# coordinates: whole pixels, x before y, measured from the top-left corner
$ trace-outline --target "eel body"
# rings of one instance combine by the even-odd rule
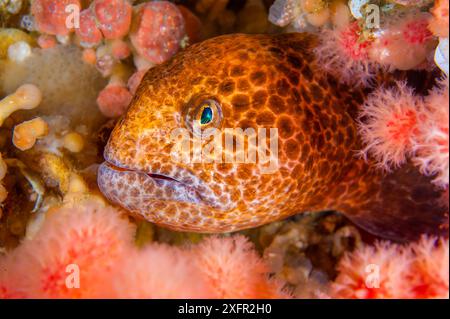
[[[367,93],[364,89],[347,87],[323,72],[314,57],[315,36],[297,33],[277,35],[230,35],[218,37],[189,47],[169,61],[149,70],[139,87],[127,113],[115,127],[105,150],[105,161],[99,169],[98,182],[101,191],[113,202],[157,224],[181,231],[208,232],[229,232],[261,225],[306,211],[338,210],[367,231],[386,238],[405,240],[417,238],[421,233],[443,233],[447,231],[447,208],[441,200],[441,192],[432,188],[429,178],[422,176],[413,168],[407,165],[391,174],[384,174],[373,165],[357,156],[357,150],[362,149],[355,119]],[[175,160],[173,152],[178,141],[172,137],[174,131],[190,131],[189,143],[206,147],[210,140],[196,136],[194,128],[222,130],[236,128],[267,129],[267,142],[270,138],[270,128],[276,128],[277,148],[268,147],[269,160],[252,162],[225,160],[227,149],[220,156],[195,161],[192,147],[183,155],[190,155],[191,161]],[[275,169],[267,169],[271,158],[276,158]],[[205,104],[208,109],[205,120]]]

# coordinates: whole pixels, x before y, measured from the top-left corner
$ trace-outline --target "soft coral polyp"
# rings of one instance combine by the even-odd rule
[[[393,88],[379,88],[370,95],[363,106],[360,115],[360,131],[365,147],[362,152],[366,156],[371,155],[377,162],[379,166],[387,170],[393,167],[397,167],[405,162],[407,158],[411,153],[413,144],[418,132],[418,124],[423,116],[423,103],[405,83],[398,83]]]
[[[106,39],[115,39],[123,37],[127,35],[131,24],[132,14],[132,7],[127,0],[96,0],[92,3],[91,8],[95,16],[98,26]]]
[[[73,29],[67,26],[66,21],[70,14],[71,13],[66,11],[67,6],[72,5],[76,6],[80,8],[80,0],[33,0],[31,7],[31,13],[34,15],[36,27],[40,32],[45,33],[52,35],[66,35],[70,33]]]
[[[333,296],[339,298],[371,299],[378,298],[448,298],[449,290],[449,240],[430,237],[422,237],[419,241],[405,245],[401,245],[388,242],[379,242],[372,246],[366,245],[357,249],[351,253],[347,253],[340,261],[338,267],[339,274],[332,286]],[[369,276],[379,281],[376,283],[369,280]],[[373,272],[374,267],[367,268],[371,266],[376,266],[377,272]]]
[[[180,48],[181,42],[186,35],[184,18],[178,7],[167,1],[156,1],[142,4],[137,7],[136,21],[130,35],[131,40],[135,48],[139,54],[148,60],[154,63],[161,63],[167,60],[175,54]]]

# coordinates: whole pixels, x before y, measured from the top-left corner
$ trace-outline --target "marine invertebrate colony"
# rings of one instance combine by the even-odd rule
[[[253,246],[244,236],[236,236],[233,238],[211,238],[199,244],[194,250],[195,262],[198,266],[202,274],[206,279],[206,283],[209,287],[213,287],[215,298],[280,298],[288,295],[283,294],[280,283],[267,279],[268,267],[255,251]]]
[[[135,228],[118,210],[90,201],[79,204],[76,208],[59,208],[47,213],[43,224],[32,239],[27,239],[16,249],[4,256],[0,256],[0,298],[195,298],[272,298],[288,296],[281,291],[279,284],[268,279],[268,270],[249,242],[243,237],[237,236],[233,238],[209,238],[198,246],[183,249],[160,244],[151,244],[139,250],[133,243]]]
[[[126,110],[130,102],[131,102],[132,96],[125,84],[121,79],[112,77],[110,82],[100,93],[97,98],[97,103],[103,115],[110,117],[117,117],[123,114]]]
[[[125,36],[128,32],[131,24],[132,8],[128,1],[120,0],[98,0],[93,2],[91,8],[95,16],[98,27],[106,39],[117,39]]]
[[[101,290],[104,283],[99,282],[99,274],[105,273],[105,276],[110,276],[113,268],[122,254],[126,254],[132,247],[134,230],[133,225],[128,222],[113,209],[103,208],[94,203],[77,208],[68,208],[53,213],[49,212],[43,226],[32,240],[25,241],[19,248],[1,259],[2,267],[9,276],[8,281],[12,280],[10,288],[22,293],[31,298],[92,298]],[[77,271],[80,279],[79,289],[74,289],[68,282],[68,272]],[[73,285],[79,285],[74,280]]]
[[[147,2],[133,6],[131,1],[125,0],[61,1],[51,0],[33,0],[30,12],[33,19],[29,29],[41,32],[38,42],[41,48],[52,48],[58,43],[65,45],[74,44],[83,48],[93,50],[86,61],[94,65],[104,76],[109,77],[112,73],[115,66],[121,65],[121,61],[133,54],[136,60],[145,60],[149,67],[157,63],[161,63],[167,60],[188,43],[198,41],[201,30],[201,23],[196,16],[185,7],[177,6],[168,1],[155,1]],[[110,109],[105,113],[112,117],[118,117],[124,113],[126,105],[123,97],[128,94],[123,86],[118,94],[118,88],[105,90],[99,97],[99,106],[101,110]],[[15,52],[12,56],[20,56]],[[141,67],[136,63],[137,69]]]
[[[360,115],[360,130],[365,146],[362,152],[366,158],[370,155],[377,160],[377,165],[387,170],[397,167],[406,162],[410,157],[424,174],[436,177],[433,182],[442,187],[448,186],[449,157],[448,121],[449,117],[448,110],[448,78],[442,78],[426,97],[416,95],[405,83],[398,83],[392,88],[379,88],[372,93],[363,106]]]
[[[31,83],[40,89],[42,101],[37,109],[26,112],[33,116],[59,115],[68,117],[72,122],[81,123],[91,128],[99,125],[103,119],[95,103],[95,99],[102,87],[106,85],[105,81],[95,68],[90,65],[83,63],[80,50],[73,46],[66,46],[58,45],[51,48],[44,49],[32,48],[31,54],[24,62],[2,64],[2,72],[0,72],[0,86],[3,93],[10,94],[17,90],[21,85]]]
[[[195,256],[180,248],[164,245],[152,244],[140,251],[136,251],[119,265],[114,282],[111,289],[110,297],[121,298],[132,298],[143,299],[162,298],[166,299],[181,298],[210,298],[215,296],[214,287],[207,284],[205,279],[198,270],[192,260]]]
[[[449,83],[448,77],[440,80],[438,83],[424,99],[425,107],[429,109],[430,111],[423,124],[420,128],[419,137],[413,146],[416,154],[413,159],[420,168],[423,173],[430,175],[435,176],[434,183],[442,187],[448,187],[449,179],[449,110],[448,106],[449,100]]]
[[[185,35],[184,20],[183,16],[177,7],[169,2],[151,2],[143,4],[138,8],[137,19],[136,25],[130,35],[131,40],[136,49],[139,54],[154,63],[160,63],[166,61],[178,51],[181,41]]]
[[[63,36],[68,34],[73,31],[67,26],[66,21],[68,19],[70,12],[66,11],[66,7],[70,5],[80,7],[80,0],[64,0],[60,1],[46,0],[39,0],[37,1],[32,1],[31,12],[35,18],[36,28],[41,32],[53,35],[58,35]]]
[[[424,9],[429,4],[425,2],[415,3],[410,10],[403,10],[398,6],[391,6],[383,2],[374,4],[367,1],[354,1],[349,3],[353,17],[347,19],[339,17],[340,24],[330,28],[324,27],[319,30],[321,41],[316,50],[319,59],[324,70],[343,79],[346,83],[373,86],[376,75],[381,71],[388,72],[396,70],[430,69],[430,56],[436,48],[438,43],[437,34],[430,31],[436,23],[437,19]],[[340,1],[332,1],[333,6]]]
[[[33,147],[37,139],[41,138],[48,134],[48,127],[47,123],[43,120],[38,117],[28,121],[24,122],[18,125],[14,128],[13,139],[13,144],[18,148],[23,151],[29,149]]]
[[[11,94],[0,101],[0,128],[4,123],[6,119],[13,113],[20,110],[28,110],[36,108],[42,102],[42,93],[36,86],[29,84],[24,84],[17,89],[13,94]],[[0,152],[0,205],[6,200],[8,193],[4,186],[2,181],[7,173],[7,166]],[[25,144],[35,139],[34,132],[30,132],[29,130],[22,130],[22,134],[20,142],[26,141]],[[39,133],[45,133],[45,125],[42,125]],[[0,207],[0,218],[2,214],[2,210]]]
[[[403,70],[408,70],[421,68],[426,62],[429,55],[436,46],[436,40],[428,29],[428,22],[430,17],[429,13],[415,12],[414,11],[400,18],[394,16],[390,20],[386,28],[372,43],[369,54],[371,60],[392,69]]]
[[[8,96],[0,101],[0,126],[3,124],[4,120],[10,116],[15,111],[23,109],[27,110],[32,109],[36,107],[41,103],[42,99],[42,93],[36,86],[32,85],[25,84],[20,87],[12,94]]]
[[[412,153],[412,146],[416,137],[420,123],[420,118],[424,116],[423,111],[423,107],[415,96],[413,90],[404,83],[397,83],[395,87],[384,89],[379,89],[372,94],[363,107],[360,118],[365,120],[364,123],[360,123],[362,136],[366,146],[362,153],[370,152],[377,160],[379,165],[385,169],[389,170],[392,166],[397,167],[405,163],[408,154]]]
[[[449,290],[448,284],[449,280],[449,241],[444,239],[422,237],[418,242],[403,246],[386,242],[380,242],[372,246],[365,246],[346,256],[341,260],[338,268],[339,274],[333,285],[333,293],[335,297],[344,298],[359,298],[363,299],[378,298],[448,298]]]
[[[371,39],[361,39],[362,30],[357,22],[353,22],[344,27],[331,30],[323,30],[321,36],[321,44],[315,50],[318,59],[324,70],[332,74],[341,78],[344,83],[368,86],[381,68],[379,64],[369,60],[369,51],[371,43]]]

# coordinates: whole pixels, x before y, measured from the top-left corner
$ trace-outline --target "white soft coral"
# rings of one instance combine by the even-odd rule
[[[419,167],[422,172],[427,175],[435,175],[434,183],[442,187],[448,186],[449,180],[449,82],[447,77],[439,81],[438,85],[433,88],[425,99],[425,105],[428,111],[426,119],[419,127],[419,132],[418,137],[414,142],[413,148],[415,152],[414,161]]]

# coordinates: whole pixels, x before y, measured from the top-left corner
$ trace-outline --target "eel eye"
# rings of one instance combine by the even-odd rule
[[[206,129],[209,128],[220,128],[222,121],[222,112],[221,107],[218,101],[210,97],[200,96],[192,99],[188,104],[184,112],[184,120],[186,125],[191,131],[195,131],[194,128]]]
[[[199,115],[199,121],[201,126],[205,126],[213,122],[214,118],[214,108],[210,105],[216,102],[212,101],[213,100],[208,100],[203,103],[199,110],[200,117]]]
[[[213,119],[214,113],[213,115],[213,110],[208,106],[203,109],[200,121],[202,125],[205,125],[211,123]]]

